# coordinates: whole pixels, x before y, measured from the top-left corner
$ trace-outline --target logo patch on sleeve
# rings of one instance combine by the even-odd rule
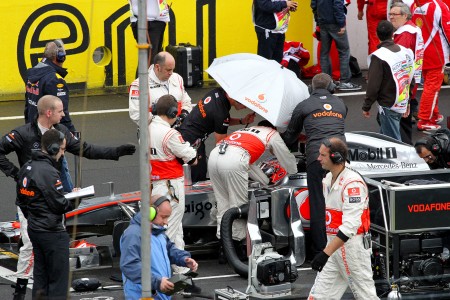
[[[358,187],[354,187],[356,188],[348,188],[347,190],[348,196],[359,196],[360,194],[360,188]]]
[[[361,201],[361,197],[349,197],[349,203],[360,203]]]

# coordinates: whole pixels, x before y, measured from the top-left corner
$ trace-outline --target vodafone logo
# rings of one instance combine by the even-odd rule
[[[333,107],[329,104],[324,104],[323,106],[325,110],[330,111],[332,108]]]
[[[23,187],[27,187],[27,177],[24,177],[23,182],[22,183]]]
[[[266,97],[265,99],[265,94],[260,94],[257,96],[257,100],[261,103],[263,103],[267,101]]]
[[[326,211],[326,225],[329,225],[331,223],[332,219],[331,213],[328,211]]]
[[[207,104],[213,99],[211,97],[207,97],[203,102],[205,103],[203,104]]]
[[[228,139],[233,141],[240,138],[241,136],[241,134],[239,133],[234,133],[236,134],[232,134],[231,137],[230,135]]]

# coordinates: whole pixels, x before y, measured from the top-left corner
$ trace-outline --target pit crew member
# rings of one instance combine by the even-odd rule
[[[418,155],[429,165],[430,169],[435,169],[450,168],[450,152],[449,145],[450,131],[447,129],[439,129],[433,134],[429,136],[425,136],[424,138],[417,140],[414,146]]]
[[[76,131],[69,114],[69,90],[64,78],[68,73],[66,68],[62,68],[66,58],[66,52],[62,40],[54,40],[46,44],[42,60],[34,67],[27,70],[25,82],[26,83],[25,102],[25,108],[24,112],[25,118],[25,123],[30,123],[38,116],[37,105],[40,98],[45,95],[51,95],[59,97],[62,100],[64,109],[64,115],[60,123],[64,125],[73,133]],[[61,160],[61,178],[65,192],[71,192],[74,186],[73,185],[65,156]]]
[[[171,296],[164,294],[173,290],[174,284],[168,280],[171,276],[171,264],[175,264],[181,266],[190,268],[194,273],[198,267],[197,262],[192,258],[189,252],[177,248],[175,244],[170,241],[165,232],[168,225],[172,210],[170,202],[172,201],[165,196],[155,194],[151,198],[152,207],[156,212],[156,216],[151,220],[151,287],[154,292],[153,299],[158,300],[170,300]],[[141,272],[141,212],[138,212],[131,221],[129,226],[122,235],[120,241],[121,254],[120,261],[120,268],[122,272],[125,299],[129,300],[140,299],[142,295]]]
[[[217,231],[216,236],[220,239],[220,226],[222,217],[227,210],[233,207],[238,207],[244,204],[248,203],[248,179],[250,170],[255,174],[262,173],[255,163],[259,159],[266,150],[271,151],[288,174],[293,174],[297,172],[296,161],[295,157],[289,150],[273,125],[267,121],[261,121],[258,125],[236,131],[217,144],[215,148],[211,151],[208,163],[208,170],[212,183],[217,204]],[[235,220],[233,224],[233,239],[237,241],[243,240],[246,236],[246,220]],[[263,183],[267,184],[269,181],[266,176]],[[255,176],[257,178],[264,178],[264,176]]]
[[[320,147],[318,159],[324,169],[330,171],[323,181],[323,190],[326,201],[327,227],[327,235],[328,243],[324,250],[316,255],[311,264],[312,269],[319,271],[308,299],[340,299],[349,285],[356,299],[379,299],[376,294],[371,265],[371,242],[367,234],[370,227],[370,219],[368,189],[363,179],[357,172],[345,167],[348,150],[346,143],[337,138],[331,138],[323,141]]]
[[[34,67],[27,70],[25,82],[26,82],[25,105],[24,115],[26,124],[32,122],[38,116],[37,104],[41,97],[45,95],[54,95],[61,99],[64,109],[64,115],[60,122],[69,129],[72,133],[75,132],[75,128],[70,117],[69,110],[69,90],[66,82],[64,79],[68,73],[66,68],[62,68],[66,58],[66,52],[62,40],[54,40],[46,44],[42,60]]]
[[[44,95],[38,103],[38,117],[33,122],[17,127],[4,136],[0,141],[0,169],[6,176],[11,177],[17,182],[18,176],[19,168],[5,156],[10,153],[15,152],[18,158],[19,166],[23,166],[31,157],[33,152],[41,149],[41,140],[42,134],[52,128],[56,129],[64,134],[67,142],[66,147],[67,152],[90,159],[103,159],[118,160],[120,156],[131,155],[135,152],[135,145],[127,144],[116,147],[107,147],[90,144],[85,142],[82,145],[79,140],[74,137],[67,127],[59,123],[64,114],[62,101],[58,97],[50,95]],[[20,249],[16,275],[17,279],[16,290],[26,293],[26,285],[33,270],[33,265],[32,246],[27,233],[27,222],[19,208],[18,210],[19,220],[21,224],[20,232],[22,237],[23,245]],[[25,287],[21,290],[19,287]]]
[[[312,92],[309,98],[296,105],[286,131],[282,135],[283,139],[288,147],[292,150],[296,150],[298,143],[298,139],[299,135],[304,128],[307,139],[306,146],[307,179],[310,203],[311,236],[312,240],[311,250],[313,255],[323,250],[326,245],[325,218],[325,202],[322,190],[322,180],[325,175],[325,171],[317,160],[321,143],[324,138],[335,136],[345,140],[345,120],[348,109],[342,100],[332,94],[335,88],[332,79],[328,74],[321,73],[314,76],[312,82]]]
[[[154,58],[154,63],[149,68],[148,80],[149,88],[149,121],[151,118],[151,108],[153,103],[156,103],[161,96],[169,94],[176,98],[178,105],[178,114],[182,120],[192,109],[191,99],[185,89],[183,79],[180,75],[174,72],[175,66],[175,59],[169,52],[159,52]],[[131,119],[139,126],[139,77],[131,84],[129,92],[129,114]]]
[[[177,102],[173,96],[169,95],[164,95],[159,99],[154,108],[156,114],[149,126],[149,137],[151,176],[153,187],[152,193],[157,194],[169,194],[172,208],[172,213],[168,221],[169,225],[167,235],[170,239],[180,249],[184,249],[182,219],[184,214],[185,206],[184,177],[183,168],[182,164],[186,163],[192,165],[196,165],[196,150],[189,143],[184,141],[180,133],[171,127],[176,122],[177,106]]]
[[[33,287],[32,298],[66,299],[68,295],[69,267],[69,236],[64,225],[64,214],[74,208],[70,202],[65,197],[57,166],[57,162],[64,154],[66,147],[65,135],[55,129],[50,129],[42,135],[41,150],[33,152],[31,160],[24,164],[18,174],[16,203],[20,208],[28,222],[28,232],[32,245],[34,256]],[[19,295],[14,295],[14,299],[20,299]]]
[[[227,136],[227,130],[230,125],[249,124],[254,122],[254,113],[249,113],[243,118],[239,119],[230,117],[230,110],[232,106],[238,111],[247,107],[231,98],[222,88],[216,88],[206,94],[193,109],[191,113],[186,117],[181,125],[178,129],[183,137],[183,139],[187,141],[192,145],[198,146],[198,163],[196,167],[191,168],[192,182],[202,181],[206,180],[207,166],[205,145],[204,142],[211,133],[215,132],[215,139],[217,143]]]

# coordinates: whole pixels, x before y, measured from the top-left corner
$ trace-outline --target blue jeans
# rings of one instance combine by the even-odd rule
[[[339,26],[335,24],[323,24],[318,27],[320,27],[321,44],[320,59],[320,63],[322,72],[327,74],[332,75],[332,71],[330,59],[329,54],[332,42],[334,40],[338,51],[340,64],[340,78],[341,82],[348,83],[351,79],[351,72],[349,64],[350,58],[350,51],[347,33],[346,30],[343,35],[339,35],[338,33],[340,30]]]
[[[400,122],[402,115],[400,113],[393,111],[389,108],[380,106],[383,112],[380,112],[379,116],[380,120],[380,133],[391,137],[400,141],[402,141],[400,131]]]
[[[74,188],[69,170],[67,161],[64,155],[61,159],[62,159],[61,169],[60,172],[60,176],[64,191],[64,192],[68,193],[72,192],[73,188]]]

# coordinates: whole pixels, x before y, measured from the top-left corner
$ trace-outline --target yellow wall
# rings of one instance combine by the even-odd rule
[[[40,59],[46,42],[58,38],[63,38],[67,52],[67,59],[64,65],[70,71],[66,78],[69,84],[94,89],[110,86],[116,87],[129,84],[134,78],[137,64],[137,50],[129,25],[129,12],[126,0],[115,1],[107,0],[83,0],[58,2],[46,0],[26,0],[18,2],[0,1],[0,17],[2,24],[2,46],[0,50],[0,64],[2,68],[0,75],[0,95],[19,94],[24,92],[23,77],[27,68],[34,66]],[[172,8],[176,22],[176,43],[187,42],[197,45],[197,20],[202,17],[196,13],[196,8],[199,3],[216,3],[215,15],[216,35],[211,34],[209,26],[209,12],[208,5],[202,6],[203,18],[203,55],[204,69],[207,68],[213,48],[209,43],[210,33],[216,45],[216,57],[239,52],[256,52],[256,37],[251,19],[251,0],[205,0],[201,1],[189,0],[172,0]],[[298,11],[292,14],[291,21],[286,39],[302,41],[312,54],[312,15],[308,2],[301,2]],[[111,60],[101,65],[95,64],[93,60],[94,50],[99,47],[105,47],[111,51]],[[165,46],[169,40],[169,29],[166,29]]]

